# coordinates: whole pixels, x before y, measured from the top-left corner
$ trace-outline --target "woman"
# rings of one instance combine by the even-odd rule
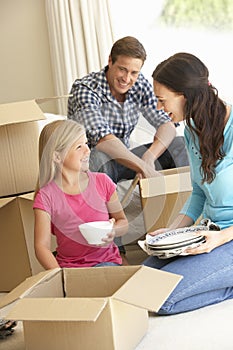
[[[88,147],[84,128],[76,122],[69,120],[60,120],[47,124],[42,130],[39,141],[40,174],[34,202],[35,226],[35,250],[37,258],[45,269],[50,269],[58,267],[84,267],[114,265],[121,265],[122,261],[118,248],[113,242],[114,236],[120,236],[126,233],[128,228],[128,223],[116,193],[116,186],[106,174],[89,172],[89,157],[90,151]],[[88,245],[79,230],[79,225],[85,222],[110,220],[114,222],[113,230],[103,240],[103,245],[98,246]],[[51,233],[56,235],[57,243],[56,258],[50,249],[51,239]]]
[[[177,53],[159,64],[153,73],[154,92],[158,99],[158,106],[168,112],[175,123],[185,119],[186,125],[184,135],[189,156],[191,176],[193,189],[190,197],[178,216],[169,228],[171,229],[193,225],[199,217],[208,218],[220,227],[221,231],[203,231],[206,242],[196,248],[186,250],[187,256],[181,256],[171,259],[161,260],[152,256],[145,261],[144,265],[183,275],[182,280],[158,312],[160,314],[173,314],[196,309],[207,305],[214,304],[233,297],[233,188],[232,184],[233,168],[233,114],[231,105],[227,104],[219,98],[217,91],[209,81],[209,73],[207,67],[194,55],[186,53]],[[157,230],[151,234],[155,235],[162,232]]]

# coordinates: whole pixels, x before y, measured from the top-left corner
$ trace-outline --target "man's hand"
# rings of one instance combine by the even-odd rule
[[[155,164],[154,166],[155,159],[153,153],[149,150],[147,150],[142,157],[142,161],[145,163],[141,174],[143,175],[140,177],[145,178],[154,177],[158,176],[162,176],[159,172],[155,170]]]
[[[153,166],[149,165],[148,163],[144,162],[144,165],[142,170],[138,173],[137,173],[140,179],[141,178],[146,178],[162,176],[162,174],[155,170],[154,164],[153,162]]]
[[[145,178],[150,177],[161,176],[155,169],[154,164],[152,160],[153,156],[146,156],[146,162],[143,157],[142,159],[137,156],[130,151],[118,138],[111,134],[109,134],[100,140],[96,146],[97,150],[101,151],[109,155],[113,159],[125,166],[135,171],[139,176]]]

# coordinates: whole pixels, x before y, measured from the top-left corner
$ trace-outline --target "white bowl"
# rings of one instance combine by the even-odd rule
[[[80,231],[86,240],[89,244],[95,244],[100,245],[98,244],[103,244],[102,238],[106,237],[108,233],[110,233],[113,227],[113,223],[108,221],[97,221],[93,222],[90,222],[79,225],[79,227]]]

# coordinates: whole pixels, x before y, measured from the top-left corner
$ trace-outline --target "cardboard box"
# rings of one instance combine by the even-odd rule
[[[32,207],[34,193],[30,193],[24,195],[4,198],[0,198],[0,292],[6,292],[10,291],[14,288],[26,278],[43,270],[42,266],[40,265],[35,256],[34,249],[34,215]],[[52,250],[57,244],[54,238]]]
[[[143,179],[139,181],[144,221],[147,234],[148,233],[160,228],[168,227],[176,217],[191,193],[192,189],[190,174],[190,167],[182,167],[160,171],[165,176]]]
[[[146,332],[148,325],[148,310],[157,311],[181,279],[181,276],[142,266],[124,266],[120,267],[109,267],[69,269],[55,269],[41,273],[28,279],[14,290],[0,300],[0,308],[11,304],[11,311],[6,315],[6,319],[23,320],[24,336],[26,349],[41,350],[41,349],[60,350],[68,349],[73,350],[132,350],[140,341]]]
[[[37,121],[45,118],[44,114],[37,104],[36,100],[31,100],[5,104],[0,104],[0,162],[1,166],[0,181],[0,197],[14,195],[34,191],[38,175],[38,147],[39,131]]]

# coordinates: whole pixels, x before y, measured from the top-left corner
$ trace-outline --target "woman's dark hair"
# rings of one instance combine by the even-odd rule
[[[152,75],[153,79],[159,83],[165,86],[170,90],[174,92],[181,93],[186,99],[184,114],[187,124],[193,134],[196,133],[199,139],[200,149],[202,160],[201,166],[203,174],[203,182],[211,183],[214,179],[216,175],[215,169],[217,161],[221,159],[225,156],[223,149],[224,137],[223,133],[225,125],[226,107],[223,101],[219,98],[217,89],[209,83],[209,72],[207,68],[200,59],[193,55],[188,53],[177,53],[159,64],[154,71]]]
[[[135,58],[141,59],[143,64],[146,59],[146,52],[142,44],[135,38],[131,36],[127,36],[125,37],[120,39],[113,44],[110,54],[111,59],[113,64],[114,64],[117,59],[117,57],[121,55],[130,57]]]

